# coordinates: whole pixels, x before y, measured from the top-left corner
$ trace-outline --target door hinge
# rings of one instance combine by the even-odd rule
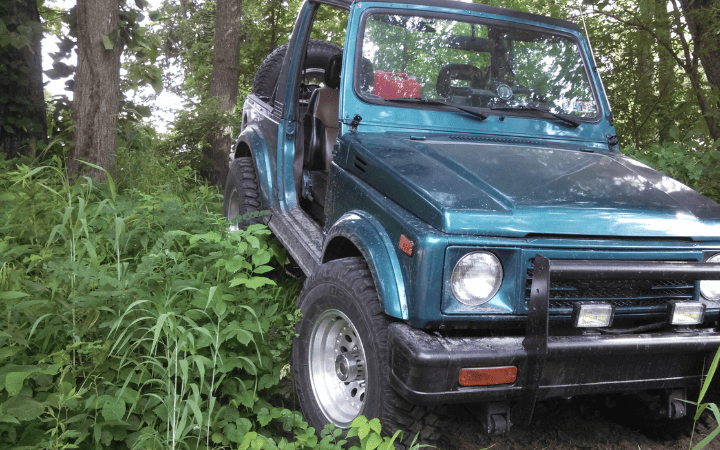
[[[606,137],[607,142],[610,150],[617,150],[616,146],[618,146],[619,142],[617,135],[609,134],[607,134]]]
[[[287,123],[285,133],[286,139],[290,140],[294,139],[296,131],[295,121],[291,121]]]
[[[359,124],[362,120],[362,117],[358,114],[356,114],[353,118],[352,123],[351,121],[350,127],[352,131],[357,131],[357,128]]]

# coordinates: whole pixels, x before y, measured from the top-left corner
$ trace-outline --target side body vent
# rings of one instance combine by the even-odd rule
[[[362,173],[366,173],[367,166],[367,162],[355,155],[354,160],[354,166],[358,171]]]

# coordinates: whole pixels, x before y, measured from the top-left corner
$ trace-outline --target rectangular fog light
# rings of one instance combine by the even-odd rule
[[[478,368],[465,368],[460,370],[459,379],[460,386],[483,386],[505,384],[509,384],[514,383],[517,377],[517,367],[513,366],[508,366],[504,367]]]
[[[607,327],[612,324],[614,313],[614,309],[612,305],[605,303],[592,303],[576,302],[573,306],[573,322],[575,327],[582,328],[588,328]]]
[[[669,321],[671,325],[694,325],[702,323],[704,318],[705,306],[704,304],[697,302],[690,302],[672,301],[668,303],[668,311]]]

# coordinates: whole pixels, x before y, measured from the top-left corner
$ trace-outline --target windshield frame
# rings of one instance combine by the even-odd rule
[[[418,103],[394,103],[381,99],[369,97],[362,92],[360,72],[363,58],[362,53],[367,21],[370,16],[383,14],[423,18],[449,20],[484,26],[494,26],[502,28],[514,28],[567,39],[579,49],[578,53],[591,94],[596,106],[596,112],[595,116],[584,117],[567,114],[571,118],[581,123],[596,124],[602,121],[606,112],[598,94],[598,88],[591,72],[591,65],[586,52],[577,36],[570,32],[558,29],[554,26],[539,26],[511,20],[505,20],[448,12],[407,9],[398,9],[382,7],[370,7],[364,11],[360,19],[353,58],[352,88],[356,97],[366,104],[415,109],[436,110],[443,110],[442,106]],[[494,110],[489,107],[479,107],[483,113],[492,116],[514,116],[533,119],[548,120],[530,109],[504,110],[500,111]]]

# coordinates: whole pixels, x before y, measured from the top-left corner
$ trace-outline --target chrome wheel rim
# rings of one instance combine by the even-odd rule
[[[228,213],[226,219],[229,221],[234,218],[240,213],[239,202],[239,197],[237,189],[233,188],[230,194],[228,209]],[[230,231],[235,231],[239,230],[239,223],[231,223],[229,227]]]
[[[309,367],[311,387],[318,405],[328,421],[341,428],[348,428],[353,419],[362,413],[365,405],[366,383],[366,359],[363,345],[354,326],[345,314],[337,310],[329,310],[322,313],[316,321],[311,335],[309,351]]]

